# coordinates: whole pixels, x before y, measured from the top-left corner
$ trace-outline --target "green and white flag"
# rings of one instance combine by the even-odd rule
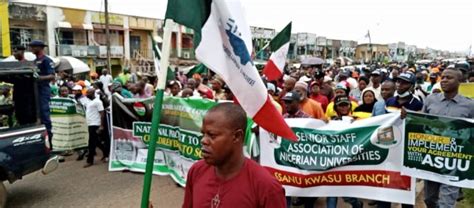
[[[237,0],[198,0],[174,0],[168,2],[166,14],[166,19],[171,19],[178,23],[194,30],[196,51],[196,56],[198,60],[221,77],[229,87],[242,107],[246,112],[259,126],[285,138],[294,140],[297,138],[283,119],[282,115],[278,112],[272,102],[256,68],[251,59],[252,44],[252,40],[250,28],[245,19],[241,3]]]
[[[263,71],[266,77],[270,80],[277,80],[283,75],[283,71],[286,63],[286,59],[288,52],[290,43],[291,33],[291,29],[292,23],[290,22],[287,26],[270,41],[270,49],[272,53]]]

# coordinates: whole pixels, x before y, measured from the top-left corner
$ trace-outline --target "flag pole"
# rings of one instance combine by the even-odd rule
[[[152,120],[151,130],[150,135],[151,139],[148,145],[148,151],[147,156],[146,169],[144,178],[144,182],[142,195],[141,208],[148,208],[149,198],[150,194],[155,155],[156,147],[156,143],[158,136],[158,129],[160,121],[163,100],[165,85],[166,85],[167,69],[169,65],[169,60],[171,44],[171,39],[172,27],[174,26],[174,22],[167,18],[165,22],[164,33],[162,51],[160,65],[160,70],[158,78],[158,82],[157,91],[155,99]]]

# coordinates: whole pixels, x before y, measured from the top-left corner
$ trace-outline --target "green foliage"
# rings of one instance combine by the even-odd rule
[[[465,203],[470,204],[468,205],[474,206],[474,189],[463,189],[463,191],[465,199],[464,198]]]

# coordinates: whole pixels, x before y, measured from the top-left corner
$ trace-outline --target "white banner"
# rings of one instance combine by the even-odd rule
[[[415,179],[408,176],[400,176],[402,162],[403,146],[402,134],[404,130],[403,121],[399,118],[399,114],[395,113],[356,121],[352,123],[345,121],[332,121],[328,124],[316,119],[290,119],[286,120],[298,137],[298,142],[292,142],[276,136],[261,129],[260,136],[261,157],[260,163],[283,184],[288,196],[317,197],[354,197],[408,204],[415,204]]]

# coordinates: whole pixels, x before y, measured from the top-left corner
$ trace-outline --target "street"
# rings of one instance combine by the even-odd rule
[[[66,157],[66,162],[60,164],[59,168],[49,175],[43,175],[39,172],[33,173],[18,181],[12,184],[5,183],[8,193],[8,197],[7,208],[28,207],[35,207],[39,208],[48,207],[59,207],[63,208],[76,207],[139,207],[140,203],[143,181],[143,174],[130,172],[126,171],[122,172],[108,172],[106,163],[98,161],[98,157],[96,157],[96,164],[89,168],[83,169],[84,161],[79,162],[75,161],[76,155]],[[180,207],[184,196],[184,189],[176,186],[171,177],[155,175],[153,179],[152,193],[150,197],[154,207]],[[325,207],[325,202],[324,198],[320,198],[314,207]],[[339,207],[351,207],[340,198],[338,203]],[[417,197],[417,208],[423,208],[421,197]],[[365,206],[370,207],[367,200],[364,200]],[[468,207],[460,203],[457,207]],[[398,204],[391,207],[400,207]]]
[[[106,163],[99,162],[97,156],[95,165],[89,168],[83,168],[85,161],[75,162],[76,156],[66,157],[66,162],[60,164],[59,168],[49,175],[43,175],[39,172],[33,173],[20,180],[11,184],[5,182],[8,193],[8,198],[7,207],[36,207],[40,208],[47,207],[139,207],[140,205],[143,181],[143,174],[139,173],[125,172],[108,172]],[[184,193],[184,189],[177,187],[170,177],[162,176],[154,176],[151,197],[150,197],[155,207],[180,207]]]

